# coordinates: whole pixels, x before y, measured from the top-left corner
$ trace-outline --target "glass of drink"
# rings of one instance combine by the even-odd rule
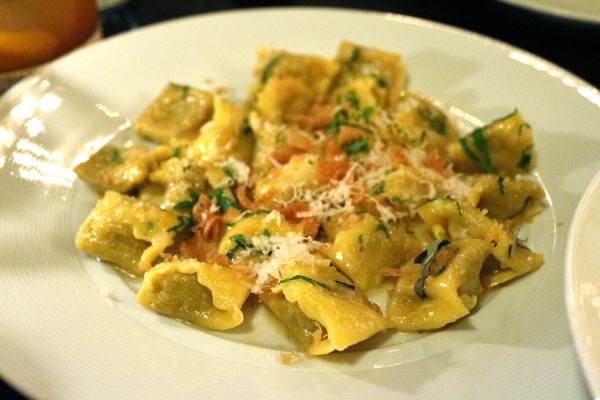
[[[101,29],[98,18],[96,0],[0,0],[0,93],[17,80],[33,69],[66,53],[86,43],[99,39],[101,35]]]

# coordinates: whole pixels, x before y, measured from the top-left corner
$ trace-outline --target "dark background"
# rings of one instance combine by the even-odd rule
[[[279,6],[316,6],[364,9],[396,13],[419,17],[444,23],[480,33],[505,42],[535,54],[573,73],[597,88],[600,88],[600,24],[593,24],[559,18],[516,7],[494,0],[318,0],[308,1],[275,1],[193,0],[131,0],[124,6],[102,11],[102,19],[105,36],[111,36],[127,30],[161,21],[189,15],[239,8]],[[0,379],[0,399],[14,400],[25,399]]]

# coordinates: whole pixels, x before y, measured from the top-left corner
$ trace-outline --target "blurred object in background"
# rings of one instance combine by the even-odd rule
[[[70,51],[88,42],[98,40],[101,36],[101,28],[98,22],[96,0],[0,0],[0,93],[33,69]]]
[[[119,6],[122,6],[129,2],[127,1],[129,0],[97,0],[98,9],[101,11],[105,10]]]
[[[128,9],[129,0],[96,0],[103,28],[103,32],[106,37],[135,28],[139,25],[138,24],[134,16]]]

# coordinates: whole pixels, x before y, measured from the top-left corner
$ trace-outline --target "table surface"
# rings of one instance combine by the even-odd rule
[[[123,6],[102,11],[102,19],[105,36],[111,36],[127,30],[178,17],[231,9],[258,7],[283,6],[309,6],[340,7],[398,13],[436,21],[473,31],[513,45],[537,55],[571,72],[599,89],[600,86],[600,24],[588,24],[577,21],[564,19],[513,6],[503,2],[494,0],[363,0],[265,1],[250,0],[246,1],[222,0],[131,0]],[[25,399],[21,395],[0,379],[0,399]]]

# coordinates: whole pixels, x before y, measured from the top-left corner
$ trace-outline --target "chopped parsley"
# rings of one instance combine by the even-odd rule
[[[184,85],[173,83],[171,83],[170,86],[174,88],[179,89],[182,93],[182,94],[186,96],[188,95],[191,88],[189,85]]]
[[[388,84],[387,80],[384,78],[378,75],[372,74],[371,76],[375,79],[378,86],[382,88],[387,88]]]
[[[388,238],[390,237],[390,234],[388,230],[383,221],[378,219],[378,222],[376,228],[376,232],[380,231],[384,233],[387,239]]]
[[[187,189],[188,193],[190,197],[188,200],[184,200],[179,202],[174,205],[174,210],[191,210],[198,200],[199,196],[197,192],[190,188]]]
[[[248,243],[245,237],[241,234],[235,234],[237,235],[232,235],[229,239],[229,241],[234,242],[235,246],[226,253],[226,256],[230,259],[232,259],[236,252],[241,249],[243,250],[253,248],[254,246],[250,243]]]
[[[398,196],[393,196],[393,197],[389,199],[394,203],[400,204],[406,201],[406,200],[403,199]]]
[[[242,128],[242,133],[245,134],[250,134],[253,132],[250,123],[248,116],[243,119]]]
[[[199,196],[197,192],[190,188],[188,188],[189,199],[181,201],[177,203],[172,208],[177,211],[184,211],[184,213],[178,216],[177,214],[178,224],[167,229],[167,232],[180,232],[186,228],[191,226],[195,223],[192,211],[193,207],[198,202]]]
[[[233,168],[229,165],[224,165],[222,168],[223,172],[229,177],[233,179],[235,179],[235,172]]]
[[[435,112],[428,108],[421,107],[418,111],[420,116],[427,122],[428,126],[432,129],[437,133],[441,135],[446,135],[446,127],[447,117],[443,113],[439,112]]]
[[[378,194],[382,194],[385,190],[385,180],[384,182],[380,182],[380,183],[373,187],[373,193],[377,195]]]
[[[331,122],[326,126],[326,131],[330,133],[337,134],[339,133],[340,126],[346,124],[350,119],[348,111],[343,109],[340,109],[335,113]]]
[[[178,224],[168,228],[166,232],[174,232],[178,233],[185,229],[186,228],[192,226],[194,223],[194,219],[192,215],[190,214],[186,214],[182,215],[178,215],[177,218],[179,223]]]
[[[233,196],[227,191],[223,188],[218,188],[209,194],[209,197],[214,201],[218,208],[221,214],[225,213],[228,209],[233,208],[238,208],[237,202]]]
[[[366,122],[370,122],[370,121],[372,117],[375,112],[375,107],[365,107],[361,109],[360,114],[360,119],[361,119]]]
[[[349,104],[351,108],[358,109],[356,110],[360,109],[360,99],[358,95],[355,90],[349,90],[349,91],[342,95],[338,96],[337,101],[338,104],[342,104],[345,103]]]
[[[342,149],[349,155],[360,153],[364,153],[369,151],[368,143],[368,139],[365,137],[361,137],[352,141],[342,144]]]
[[[118,164],[123,164],[124,162],[124,161],[119,150],[118,149],[114,149],[111,154],[111,160],[110,158],[111,163]]]

